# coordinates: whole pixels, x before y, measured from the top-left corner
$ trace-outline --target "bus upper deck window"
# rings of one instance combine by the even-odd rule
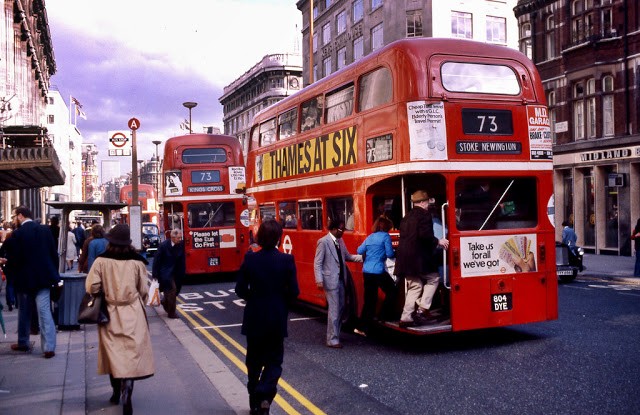
[[[445,62],[441,68],[441,75],[444,88],[453,92],[480,93],[508,95],[518,95],[520,92],[520,86],[517,75],[512,68],[502,65],[497,65],[456,62]]]
[[[265,146],[275,142],[276,138],[276,123],[275,119],[272,119],[260,124],[259,136],[261,146]]]
[[[306,131],[320,126],[321,118],[324,105],[323,104],[323,96],[319,96],[307,101],[302,104],[301,129],[302,131]]]
[[[184,150],[182,154],[182,162],[186,164],[220,163],[226,162],[227,158],[227,154],[225,148],[190,148]]]
[[[292,136],[296,134],[297,130],[297,108],[294,108],[283,113],[278,116],[279,132],[279,139],[285,139]]]
[[[382,67],[362,76],[359,81],[359,92],[358,111],[364,111],[391,102],[393,95],[393,84],[390,70],[385,67]]]
[[[326,110],[325,119],[327,123],[337,121],[346,117],[352,114],[353,106],[353,97],[354,87],[352,83],[326,95]]]

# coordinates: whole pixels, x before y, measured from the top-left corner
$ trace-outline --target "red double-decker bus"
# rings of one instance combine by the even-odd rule
[[[159,216],[158,203],[155,190],[153,185],[140,183],[138,186],[138,200],[140,204],[142,212],[142,216],[141,221],[144,223],[151,223],[159,225]],[[129,184],[121,187],[120,192],[120,202],[128,204],[121,212],[121,219],[124,223],[128,223],[128,206],[132,205],[133,195],[133,186]]]
[[[444,232],[451,245],[444,255],[441,288],[437,299],[440,318],[421,326],[406,329],[414,334],[476,329],[557,319],[557,280],[555,270],[552,169],[552,144],[544,92],[536,68],[523,54],[505,47],[455,39],[414,38],[396,41],[262,111],[254,119],[247,161],[248,193],[255,201],[255,211],[250,213],[259,221],[270,216],[284,224],[282,250],[295,255],[302,301],[326,308],[324,294],[315,286],[313,268],[316,241],[326,234],[329,220],[343,221],[347,226],[343,238],[352,254],[371,231],[374,220],[382,214],[390,218],[397,229],[404,214],[411,209],[410,194],[421,188],[430,194],[436,234]],[[363,299],[362,265],[349,263],[348,311],[354,317],[360,312]],[[404,299],[404,283],[399,281],[398,315]],[[398,239],[398,231],[391,231],[395,246]],[[386,325],[400,329],[396,321]]]
[[[223,135],[191,134],[169,138],[165,143],[163,169],[163,218],[165,232],[178,228],[183,230],[186,258],[186,273],[190,275],[237,271],[245,254],[249,248],[249,225],[248,212],[243,194],[246,183],[244,161],[241,146],[237,138]]]

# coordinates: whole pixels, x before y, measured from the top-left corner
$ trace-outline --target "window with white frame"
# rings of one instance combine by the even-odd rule
[[[586,138],[596,138],[596,116],[597,118],[596,110],[595,83],[595,79],[592,78],[587,81],[586,86]]]
[[[354,61],[358,60],[364,56],[364,47],[363,36],[361,36],[353,40],[353,55]]]
[[[532,50],[531,27],[531,23],[525,23],[521,26],[520,47],[520,51],[524,54],[530,59],[532,59]]]
[[[363,11],[363,0],[356,0],[353,2],[352,13],[352,19],[353,23],[357,22],[362,19],[364,14]]]
[[[340,12],[339,12],[336,18],[337,34],[340,34],[346,31],[347,18],[346,11],[344,10]]]
[[[314,5],[313,12],[313,19],[315,20],[317,17],[319,12],[317,4],[315,7]]]
[[[556,48],[555,39],[555,22],[554,15],[551,15],[546,18],[545,25],[546,32],[545,33],[545,45],[546,59],[548,60],[552,59],[556,56],[555,52]]]
[[[331,6],[332,2],[332,0],[325,0],[325,9],[327,9]]]
[[[556,141],[555,125],[557,121],[556,98],[555,91],[550,91],[548,94],[547,104],[548,103],[549,112],[550,132],[552,137],[552,141],[555,145]]]
[[[490,16],[486,16],[486,38],[487,42],[503,44],[506,44],[506,18],[502,17]]]
[[[54,124],[55,122],[55,116],[51,114],[50,114],[47,116],[47,120],[48,124]]]
[[[314,80],[318,80],[318,65],[316,64],[314,64],[313,69],[313,78]]]
[[[376,50],[384,46],[383,31],[383,23],[380,23],[371,29],[371,39],[372,51]]]
[[[423,37],[422,14],[422,10],[414,10],[406,12],[406,37]]]
[[[331,74],[332,72],[332,60],[331,56],[326,57],[328,58],[323,59],[323,66],[324,76],[327,76]]]
[[[574,136],[574,140],[582,140],[585,138],[585,134],[584,105],[584,85],[581,83],[576,83],[573,87],[573,96],[574,100],[573,107]]]
[[[602,84],[603,96],[603,136],[610,137],[615,135],[614,120],[614,79],[612,75],[603,76]]]
[[[372,11],[383,5],[383,0],[371,0],[371,9]]]
[[[343,68],[346,64],[346,46],[339,49],[338,48],[337,55],[337,68],[338,70]]]
[[[323,45],[327,45],[331,40],[331,23],[325,23],[327,24],[323,25],[322,31],[323,39]]]
[[[613,27],[612,23],[613,17],[611,8],[603,8],[601,11],[601,29],[602,27],[601,33],[603,37],[615,36],[616,31]]]
[[[452,31],[451,33],[453,37],[460,38],[471,39],[473,38],[472,21],[472,13],[460,12],[452,11],[451,18]]]
[[[589,40],[589,39],[594,33],[594,19],[593,0],[574,0],[571,4],[571,39],[573,44],[581,43]]]
[[[313,36],[313,51],[314,53],[317,52],[318,42],[318,35],[316,31]]]

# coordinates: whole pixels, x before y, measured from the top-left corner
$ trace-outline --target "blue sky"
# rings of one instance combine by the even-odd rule
[[[222,129],[222,108],[218,100],[224,88],[268,54],[294,51],[294,45],[301,42],[301,14],[293,0],[184,0],[180,2],[144,0],[112,0],[105,2],[78,0],[46,0],[46,6],[57,68],[51,80],[68,102],[70,94],[82,103],[87,120],[78,119],[78,126],[86,142],[98,144],[99,159],[107,159],[107,132],[115,130],[127,130],[127,121],[132,117],[139,118],[141,126],[137,133],[138,159],[148,159],[156,150],[151,141],[182,134],[179,125],[188,115],[188,110],[181,105],[187,100],[199,103],[192,111],[193,131],[202,131],[203,126],[216,126]],[[130,170],[131,158],[121,157],[122,173]]]

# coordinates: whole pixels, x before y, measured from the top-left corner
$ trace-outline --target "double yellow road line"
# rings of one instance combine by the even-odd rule
[[[246,356],[246,349],[226,333],[197,311],[191,311],[187,312],[178,307],[177,310],[191,325],[195,329],[200,331],[205,338],[218,350],[246,375],[247,371],[244,361],[244,356]],[[284,379],[280,378],[278,384],[286,393],[292,399],[286,400],[281,393],[277,394],[274,400],[287,414],[300,415],[302,414],[294,408],[290,402],[297,401],[299,405],[307,409],[311,414],[318,415],[326,415],[324,412],[312,403],[288,383]],[[230,348],[226,346],[211,333],[211,331],[225,341],[241,355],[242,359],[237,356]],[[180,299],[177,300],[181,303],[185,303]]]

